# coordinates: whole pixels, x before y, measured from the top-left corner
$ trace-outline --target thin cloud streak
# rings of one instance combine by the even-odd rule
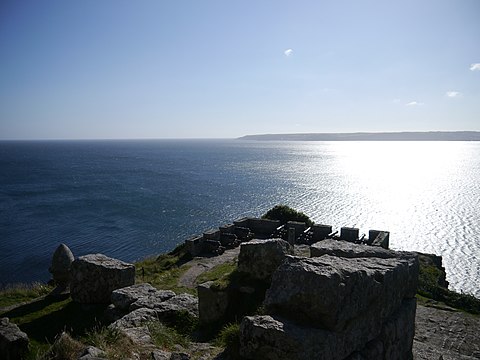
[[[293,55],[293,49],[288,49],[284,51],[284,55],[287,57],[289,57]]]
[[[462,94],[460,92],[456,91],[447,91],[445,95],[450,98],[454,98],[461,97]]]
[[[472,65],[471,63],[470,70],[473,71],[480,71],[480,63],[473,63]]]

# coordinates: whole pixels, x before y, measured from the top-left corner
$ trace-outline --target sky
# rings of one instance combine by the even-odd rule
[[[325,0],[254,0],[231,1],[219,0],[76,0],[1,0],[0,5],[0,139],[218,138],[231,138],[251,134],[274,133],[422,131],[480,130],[480,0]]]

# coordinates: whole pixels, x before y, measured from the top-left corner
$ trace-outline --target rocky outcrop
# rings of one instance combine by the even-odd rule
[[[133,285],[135,281],[135,266],[116,259],[110,258],[101,254],[91,254],[80,257],[73,262],[71,268],[71,279],[70,288],[72,300],[79,303],[110,303],[112,291],[121,288],[128,286]]]
[[[198,317],[198,301],[196,297],[188,294],[182,294],[176,295],[173,291],[167,290],[158,290],[149,284],[140,284],[118,289],[112,292],[112,305],[106,311],[105,317],[115,320],[110,326],[121,331],[134,343],[143,347],[148,346],[154,346],[154,342],[150,333],[149,324],[157,322],[164,322],[171,325],[176,324],[179,319],[182,323],[189,322],[194,323]]]
[[[267,316],[246,317],[241,324],[241,355],[249,359],[282,359],[369,360],[400,359],[407,360],[412,358],[412,349],[416,303],[415,297],[418,274],[418,257],[412,253],[399,253],[379,248],[373,248],[336,241],[326,241],[313,247],[312,253],[322,256],[311,258],[288,256],[273,274],[271,286],[264,301]]]
[[[0,354],[2,359],[8,360],[12,360],[23,359],[26,354],[28,350],[29,341],[28,337],[26,333],[22,332],[16,324],[10,322],[8,318],[0,318]]]
[[[265,281],[269,281],[273,273],[283,261],[288,254],[293,254],[293,248],[289,243],[281,239],[255,240],[241,244],[238,260],[238,271],[248,274],[251,278]]]
[[[146,297],[153,294],[157,292],[158,290],[148,283],[142,283],[114,290],[111,295],[111,301],[114,306],[119,309],[124,310],[128,310],[131,304],[141,298]]]

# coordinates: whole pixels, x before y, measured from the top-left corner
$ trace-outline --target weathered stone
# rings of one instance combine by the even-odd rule
[[[156,291],[149,294],[150,295],[144,296],[139,298],[129,306],[130,311],[141,308],[148,308],[155,309],[161,303],[172,298],[177,295],[173,291],[169,290],[156,290]]]
[[[78,360],[88,360],[105,359],[107,358],[106,353],[100,349],[97,348],[93,346],[88,346],[81,354],[81,355]]]
[[[269,280],[274,272],[283,261],[287,254],[293,254],[293,250],[292,246],[282,239],[270,239],[266,240],[253,240],[249,242],[241,244],[238,260],[238,271],[241,272],[246,273],[254,279],[265,280]]]
[[[111,295],[111,302],[118,308],[123,310],[127,310],[131,304],[141,298],[142,298],[150,295],[158,291],[153,286],[147,283],[142,283],[114,290]],[[175,295],[172,291],[173,295],[171,296]]]
[[[135,281],[135,266],[116,259],[110,258],[101,254],[91,254],[89,255],[81,256],[72,263],[71,274],[72,274],[70,288],[72,298],[75,302],[82,303],[110,303],[111,291],[128,286],[133,285]]]
[[[53,275],[53,279],[57,287],[57,292],[60,293],[68,287],[70,280],[70,273],[71,265],[74,261],[74,257],[71,251],[68,246],[62,243],[58,246],[53,255],[51,265],[48,271]]]
[[[198,298],[199,314],[199,318],[200,322],[205,324],[212,323],[216,322],[224,318],[228,305],[228,296],[227,292],[216,290],[212,285],[214,284],[213,280],[205,283],[198,285],[197,290]]]
[[[269,313],[281,315],[302,324],[337,331],[341,331],[362,321],[368,321],[370,326],[377,328],[399,307],[403,299],[411,297],[415,293],[410,280],[419,274],[411,274],[412,269],[418,269],[411,263],[419,260],[415,257],[402,259],[394,258],[389,259],[373,258],[354,258],[350,259],[325,255],[317,258],[302,258],[287,256],[286,260],[273,275],[271,287],[266,294],[265,304]]]
[[[152,309],[142,308],[133,311],[129,313],[120,319],[111,324],[109,327],[120,329],[123,329],[139,327],[146,323],[159,320],[156,311]]]
[[[415,299],[410,299],[403,302],[398,311],[390,317],[384,325],[373,331],[367,322],[360,322],[344,331],[337,332],[303,326],[277,316],[250,316],[243,319],[240,328],[240,354],[248,359],[270,359],[283,360],[292,359],[347,360],[408,360],[412,358],[412,350],[415,310]]]
[[[154,346],[154,343],[149,330],[147,326],[140,326],[138,327],[124,328],[120,330],[135,344],[143,346],[150,345]]]
[[[156,311],[159,319],[167,319],[165,320],[175,319],[175,317],[185,312],[189,314],[192,318],[198,318],[198,300],[195,296],[188,294],[179,294],[165,301],[160,303],[154,308]]]
[[[23,359],[26,354],[28,350],[29,339],[26,333],[22,332],[16,324],[10,322],[8,318],[0,318],[0,354],[2,359],[7,360],[12,360]]]
[[[172,353],[162,350],[155,350],[151,352],[152,360],[170,360],[171,358]]]
[[[325,330],[301,326],[280,317],[274,317],[268,316],[248,316],[243,319],[240,328],[240,355],[248,359],[285,360],[302,360],[306,359],[313,360],[343,360],[365,343],[367,336],[360,332],[350,334],[330,332]]]
[[[171,354],[170,360],[187,360],[191,359],[190,355],[186,353],[180,352],[175,352]]]

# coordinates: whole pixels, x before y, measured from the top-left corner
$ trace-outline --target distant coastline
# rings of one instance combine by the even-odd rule
[[[237,138],[239,140],[272,141],[480,141],[480,132],[474,131],[459,131],[453,132],[433,131],[431,132],[367,132],[345,133],[308,133],[286,134],[270,134],[248,135]]]

